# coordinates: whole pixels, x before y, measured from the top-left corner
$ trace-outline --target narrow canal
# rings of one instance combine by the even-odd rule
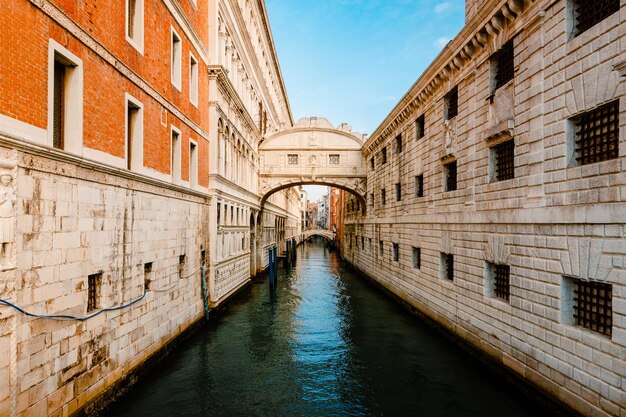
[[[312,243],[298,249],[298,265],[286,274],[282,270],[276,293],[270,294],[267,281],[253,285],[155,368],[146,374],[126,396],[108,410],[108,416],[426,416],[508,416],[565,415],[549,402],[510,382],[386,297],[342,263],[334,253],[327,252],[321,243]]]

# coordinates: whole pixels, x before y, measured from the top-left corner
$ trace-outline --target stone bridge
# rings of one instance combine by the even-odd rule
[[[312,230],[308,230],[303,233],[303,240],[305,240],[313,236],[320,236],[325,238],[331,241],[334,241],[335,235],[333,232],[327,230],[319,229],[316,229]]]
[[[332,186],[350,192],[359,198],[363,207],[365,207],[366,179],[366,167],[361,150],[364,142],[363,136],[352,131],[348,125],[344,124],[335,129],[325,118],[303,118],[298,121],[294,127],[279,132],[265,139],[259,147],[261,163],[260,172],[260,192],[262,196],[261,204],[264,204],[268,197],[279,190],[294,186],[311,184]]]

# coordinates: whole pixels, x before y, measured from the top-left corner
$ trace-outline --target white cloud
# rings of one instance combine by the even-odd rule
[[[444,36],[439,38],[434,42],[434,44],[437,48],[442,49],[446,46],[451,39],[448,37]]]
[[[434,11],[435,13],[440,14],[450,10],[450,9],[452,5],[450,2],[442,2],[444,3],[440,3],[435,6]]]

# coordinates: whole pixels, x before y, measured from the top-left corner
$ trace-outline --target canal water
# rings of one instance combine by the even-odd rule
[[[276,291],[271,294],[266,281],[253,285],[141,379],[130,392],[107,411],[108,416],[385,416],[463,417],[566,415],[547,401],[508,379],[465,351],[382,294],[317,242],[307,244],[298,249],[297,266],[288,271],[282,271]]]

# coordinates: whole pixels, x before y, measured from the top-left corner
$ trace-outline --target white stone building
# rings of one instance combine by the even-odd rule
[[[625,68],[626,2],[611,0],[468,0],[466,25],[421,76],[363,146],[368,168],[366,212],[348,211],[342,253],[347,260],[414,307],[511,370],[587,416],[626,415],[626,123]]]

